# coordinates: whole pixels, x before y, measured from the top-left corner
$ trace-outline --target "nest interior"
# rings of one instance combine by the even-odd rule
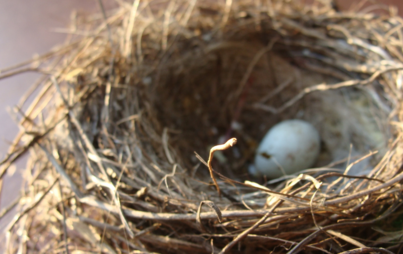
[[[22,248],[28,251],[83,251],[94,250],[110,253],[122,253],[134,251],[173,253],[255,253],[339,252],[362,248],[372,251],[391,251],[399,249],[400,229],[397,223],[400,219],[401,141],[402,27],[402,19],[392,15],[387,17],[364,13],[339,13],[329,4],[317,1],[308,6],[298,1],[228,1],[224,2],[178,1],[124,1],[106,16],[96,15],[75,21],[82,30],[75,28],[69,43],[38,59],[41,63],[38,68],[47,74],[40,84],[44,86],[19,123],[23,129],[2,164],[3,174],[24,152],[31,151],[26,171],[26,186],[17,216],[10,222],[7,248],[12,252]],[[284,119],[305,119],[317,128],[321,137],[321,153],[314,168],[303,171],[304,175],[294,175],[271,181],[251,177],[248,173],[257,145],[271,126]],[[210,148],[232,137],[239,139],[236,146],[217,155],[213,161],[214,170],[227,177],[218,178],[223,197],[218,195],[203,159],[207,161]]]

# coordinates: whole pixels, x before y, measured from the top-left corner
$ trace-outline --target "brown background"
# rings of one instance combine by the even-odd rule
[[[99,11],[98,1],[94,0],[71,0],[65,1],[57,0],[0,0],[0,70],[4,68],[21,62],[30,58],[35,54],[45,53],[55,44],[63,42],[65,34],[55,32],[55,28],[65,28],[68,24],[71,12],[75,10],[82,12],[90,12]],[[0,95],[0,160],[5,155],[9,144],[17,133],[18,129],[5,109],[17,104],[19,99],[22,95],[32,84],[38,76],[32,73],[27,73],[0,81],[1,90]],[[7,177],[1,193],[1,200],[0,207],[3,207],[15,199],[20,189],[21,181],[20,168],[13,177]],[[345,9],[356,6],[362,0],[338,0],[337,3],[341,9]],[[400,7],[399,15],[403,15],[403,0],[383,0],[382,2],[388,5],[392,4]],[[1,229],[9,218],[5,218],[0,224]],[[18,166],[23,169],[23,162],[20,162]]]

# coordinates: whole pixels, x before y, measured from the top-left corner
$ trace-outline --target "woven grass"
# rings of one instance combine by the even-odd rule
[[[68,43],[47,54],[1,72],[1,79],[26,71],[42,72],[45,76],[27,93],[35,98],[28,110],[18,112],[20,132],[6,157],[1,163],[1,177],[24,154],[29,154],[25,175],[25,183],[18,206],[18,212],[7,228],[7,250],[11,253],[91,253],[269,253],[337,253],[398,252],[401,239],[402,123],[403,20],[397,16],[338,12],[323,1],[314,1],[310,6],[298,1],[264,1],[246,0],[219,2],[207,1],[154,1],[119,2],[119,7],[105,13],[76,19]],[[316,165],[298,175],[285,176],[280,179],[253,178],[248,173],[257,145],[269,128],[280,121],[293,118],[303,119],[312,123],[321,135],[322,149]],[[207,165],[210,149],[233,137],[237,137],[237,144],[211,158],[221,195],[213,184]]]

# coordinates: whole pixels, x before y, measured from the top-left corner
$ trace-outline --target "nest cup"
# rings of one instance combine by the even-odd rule
[[[330,5],[317,1],[308,6],[300,1],[240,1],[222,3],[195,1],[135,1],[131,4],[122,2],[105,17],[97,15],[76,20],[79,30],[74,31],[68,44],[36,59],[41,64],[36,68],[47,73],[40,83],[43,87],[20,123],[22,130],[2,164],[2,175],[25,151],[30,151],[26,172],[26,186],[17,215],[8,225],[7,248],[11,253],[22,246],[28,251],[98,251],[107,253],[142,252],[182,253],[320,252],[331,253],[353,250],[392,252],[399,250],[401,211],[401,143],[402,27],[403,21],[391,13],[388,17],[365,13],[339,13]],[[303,119],[314,125],[321,135],[321,151],[314,168],[303,170],[301,175],[287,175],[278,179],[254,178],[248,174],[258,144],[270,127],[285,119]],[[212,163],[222,195],[218,194],[210,176],[206,161],[213,146],[223,143],[231,137],[237,137],[237,146],[215,153]]]

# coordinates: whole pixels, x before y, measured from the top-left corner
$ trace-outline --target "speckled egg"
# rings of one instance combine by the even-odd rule
[[[318,156],[320,149],[320,137],[318,132],[313,125],[305,121],[295,119],[281,122],[271,128],[264,137],[257,150],[254,161],[254,167],[249,168],[250,173],[255,176],[259,176],[264,175],[271,179],[280,177],[286,174],[293,174],[297,172],[311,167],[315,162]]]

